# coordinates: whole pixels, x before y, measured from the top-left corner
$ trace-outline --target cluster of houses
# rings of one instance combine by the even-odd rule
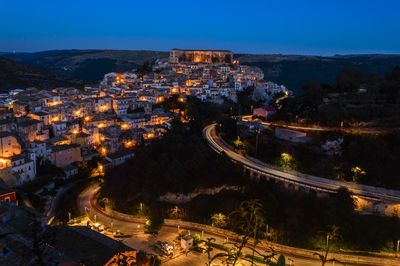
[[[98,87],[72,88],[56,88],[52,90],[43,90],[36,88],[16,89],[0,95],[0,178],[13,187],[34,179],[37,174],[37,166],[48,162],[62,169],[67,178],[77,173],[77,164],[100,157],[104,167],[112,167],[121,164],[133,156],[133,148],[142,143],[162,136],[171,125],[170,121],[175,117],[180,115],[179,110],[163,110],[162,103],[171,98],[175,99],[179,102],[185,102],[190,95],[204,102],[222,103],[226,101],[237,101],[237,93],[251,86],[257,86],[258,82],[263,79],[263,72],[257,68],[241,65],[237,61],[233,61],[231,52],[221,51],[178,51],[174,49],[169,60],[157,60],[152,65],[152,71],[145,72],[139,71],[106,74]],[[204,60],[197,60],[201,55]],[[188,55],[178,57],[181,53]]]
[[[162,136],[166,131],[172,116],[169,112],[165,112],[160,108],[153,108],[151,101],[144,101],[126,91],[121,92],[112,87],[88,88],[81,90],[74,88],[57,88],[50,91],[33,88],[22,90],[14,90],[1,95],[0,120],[0,178],[12,187],[20,185],[35,178],[37,174],[37,166],[46,163],[50,163],[57,167],[62,169],[66,177],[76,174],[78,170],[76,164],[102,156],[105,166],[117,166],[133,156],[133,148],[141,142]]]

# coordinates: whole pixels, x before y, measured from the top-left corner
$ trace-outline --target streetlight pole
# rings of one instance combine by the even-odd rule
[[[69,222],[71,219],[71,212],[68,212],[69,221],[68,219]]]
[[[397,240],[396,254],[396,258],[398,256],[400,245],[400,240]]]
[[[329,235],[327,235],[326,240],[326,246],[328,250],[329,247]]]
[[[258,128],[256,128],[256,155],[258,155],[258,151],[259,139],[260,129]]]

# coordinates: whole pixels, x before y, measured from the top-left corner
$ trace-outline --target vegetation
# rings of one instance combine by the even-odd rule
[[[296,97],[290,97],[282,101],[282,107],[279,111],[276,118],[290,122],[315,123],[326,125],[339,127],[343,121],[345,125],[359,126],[359,122],[366,122],[370,126],[398,126],[400,122],[400,67],[396,67],[390,73],[385,76],[381,77],[374,75],[367,76],[355,68],[349,69],[345,69],[337,76],[333,85],[324,84],[314,81],[308,83],[303,89],[303,94]]]
[[[317,80],[324,84],[331,84],[335,83],[336,74],[344,69],[359,68],[363,75],[373,74],[382,75],[386,75],[392,70],[393,66],[400,65],[400,56],[372,55],[355,55],[326,57],[316,56],[296,56],[274,55],[238,55],[238,60],[244,64],[260,67],[263,71],[266,79],[286,86],[297,94],[302,94],[302,86],[312,80]]]
[[[214,213],[227,216],[225,228],[235,231],[247,237],[241,240],[246,241],[250,238],[267,238],[275,242],[295,246],[325,250],[326,235],[330,233],[333,227],[337,227],[337,237],[328,250],[348,249],[365,250],[394,250],[396,241],[400,238],[400,222],[398,218],[356,214],[354,210],[354,202],[347,190],[343,189],[323,199],[311,193],[289,191],[280,185],[263,180],[256,181],[244,177],[241,166],[234,164],[223,155],[218,155],[207,146],[201,136],[201,132],[205,124],[215,122],[232,129],[230,136],[236,138],[232,121],[229,120],[230,104],[219,106],[208,104],[200,104],[197,100],[189,98],[188,103],[176,108],[182,109],[190,119],[189,123],[175,122],[172,129],[161,139],[154,141],[149,145],[137,149],[135,158],[124,165],[115,169],[105,177],[105,184],[100,196],[109,198],[118,210],[129,213],[139,213],[140,202],[160,217],[167,216],[174,205],[159,201],[159,197],[167,192],[188,194],[198,188],[214,187],[225,184],[237,185],[241,188],[237,190],[226,190],[214,195],[200,195],[188,202],[179,204],[179,218],[202,223],[212,224]],[[242,202],[253,202],[259,216],[264,217],[257,224],[266,229],[248,232],[237,223],[239,216],[230,215],[243,207]],[[281,150],[269,149],[267,154],[271,153],[289,167],[297,168],[303,166],[299,161],[300,156],[290,150],[285,151],[293,157],[282,156]],[[357,166],[364,169],[362,161],[349,167],[349,175],[354,176],[350,168]],[[240,252],[240,246],[234,246],[236,251],[229,255],[234,259]],[[265,148],[265,144],[260,137],[260,154]],[[314,161],[310,160],[310,164],[321,161],[318,156]],[[358,140],[350,138],[345,144]],[[254,259],[260,255],[251,254]],[[304,157],[309,158],[305,149]],[[370,170],[365,169],[366,177]],[[361,180],[364,175],[357,174]],[[254,135],[245,140],[254,139]],[[174,103],[167,103],[168,107]]]
[[[231,143],[232,146],[244,151],[251,156],[258,158],[268,163],[287,169],[297,170],[302,173],[333,179],[391,188],[394,189],[400,189],[400,180],[398,176],[397,162],[400,161],[400,138],[398,132],[388,133],[384,135],[377,136],[373,135],[362,135],[337,132],[329,132],[308,134],[311,138],[310,142],[306,143],[293,143],[276,138],[273,129],[270,128],[262,131],[258,136],[258,152],[256,148],[257,135],[246,128],[245,130],[239,130],[232,126],[234,122],[229,119],[227,122],[221,122],[222,126],[218,129],[221,137],[225,140]],[[339,149],[335,154],[328,153],[321,147],[328,141],[339,140],[337,139],[343,139]],[[239,138],[240,142],[236,142]]]
[[[233,166],[228,158],[222,157],[210,150],[203,141],[200,136],[195,135],[183,125],[179,124],[174,124],[174,130],[161,139],[153,142],[151,145],[137,150],[135,157],[131,162],[113,170],[105,179],[105,185],[102,191],[103,196],[114,200],[116,205],[122,208],[136,205],[140,202],[157,202],[160,196],[168,192],[177,193],[189,193],[193,191],[197,188],[206,187],[213,187],[225,184],[240,184],[242,178],[242,172],[240,166]],[[133,211],[132,206],[130,211]]]

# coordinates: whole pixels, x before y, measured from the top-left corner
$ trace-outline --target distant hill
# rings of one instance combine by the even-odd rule
[[[152,61],[158,58],[168,58],[168,52],[146,51],[105,50],[53,50],[47,51],[31,53],[4,53],[3,56],[16,61],[22,63],[35,67],[46,68],[50,73],[59,74],[74,79],[80,80],[86,83],[97,83],[103,78],[104,74],[115,71],[118,72],[134,69],[142,65],[144,61]]]
[[[259,67],[264,71],[265,79],[285,85],[296,93],[302,93],[301,88],[311,80],[317,80],[323,83],[332,84],[337,74],[343,69],[356,67],[365,73],[374,73],[379,75],[383,75],[390,72],[394,67],[400,65],[400,55],[340,55],[327,57],[317,56],[287,55],[264,55],[238,54],[234,56],[242,63]],[[104,74],[115,71],[116,72],[128,71],[142,65],[144,61],[152,61],[158,58],[168,58],[168,52],[148,51],[110,50],[53,50],[33,53],[4,53],[0,55],[7,58],[30,67],[45,69],[51,74],[64,77],[69,80],[78,80],[86,84],[96,84],[102,79]]]
[[[302,93],[301,87],[305,85],[310,81],[315,80],[323,83],[332,84],[338,73],[347,68],[357,68],[366,74],[373,74],[384,75],[392,71],[395,66],[400,66],[400,55],[350,55],[325,57],[317,56],[280,55],[279,55],[236,55],[237,59],[243,64],[251,65],[260,67],[263,71],[265,75],[265,79],[281,84],[283,84],[296,93]]]
[[[57,75],[48,72],[47,70],[19,63],[9,59],[0,57],[0,91],[4,91],[10,89],[17,88],[36,87],[40,88],[49,89],[53,88],[57,86],[80,86],[79,82]]]

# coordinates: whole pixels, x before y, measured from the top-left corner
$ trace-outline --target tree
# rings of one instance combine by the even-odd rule
[[[148,61],[144,61],[142,66],[138,68],[137,72],[143,77],[143,75],[145,75],[151,72],[152,72],[152,64]]]
[[[161,213],[157,213],[156,210],[150,211],[150,214],[146,217],[145,230],[148,233],[153,234],[157,234],[161,227],[164,222],[164,218],[162,217]]]
[[[294,159],[293,156],[288,153],[281,153],[281,155],[278,161],[279,166],[285,169],[294,169],[296,168],[296,164]]]
[[[336,78],[335,85],[335,87],[338,91],[343,92],[352,92],[358,90],[361,85],[364,81],[364,76],[361,72],[361,71],[356,68],[352,68],[348,69],[345,69],[340,72]]]
[[[217,227],[222,228],[226,227],[228,223],[227,218],[224,214],[220,213],[216,213],[211,216],[212,224],[212,225]]]
[[[238,209],[231,214],[232,217],[231,220],[234,221],[234,225],[242,234],[240,243],[235,245],[236,250],[233,256],[233,265],[235,265],[239,258],[242,250],[246,245],[251,237],[253,238],[253,255],[251,261],[253,265],[254,255],[256,246],[259,242],[259,238],[262,228],[265,228],[265,220],[263,210],[263,206],[259,200],[249,200],[251,201],[246,201],[241,204]]]
[[[325,92],[320,83],[316,81],[312,81],[307,84],[307,85],[303,87],[304,94],[303,99],[303,104],[307,106],[312,109],[314,109],[318,107],[322,102],[322,100],[325,94]]]
[[[228,142],[229,141],[235,139],[237,136],[237,131],[236,120],[235,120],[231,118],[228,118],[221,121],[221,125],[220,130],[222,134]]]
[[[356,167],[352,167],[351,170],[352,174],[353,174],[352,178],[353,182],[357,183],[357,181],[358,183],[361,176],[365,176],[366,174],[365,170],[364,170],[361,168],[357,166]]]
[[[336,241],[339,236],[339,227],[335,226],[334,225],[328,233],[327,231],[326,240],[326,247],[324,255],[322,255],[318,253],[314,253],[314,255],[318,256],[322,263],[321,266],[323,266],[327,263],[326,262],[332,261],[333,262],[339,262],[339,263],[341,262],[333,258],[332,259],[328,259],[328,255],[330,250],[330,248],[333,242]]]

